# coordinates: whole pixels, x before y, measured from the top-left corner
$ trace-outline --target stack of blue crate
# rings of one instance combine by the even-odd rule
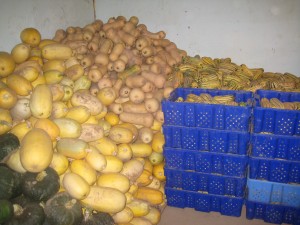
[[[227,216],[240,216],[244,202],[247,178],[246,174],[248,165],[248,151],[249,147],[253,96],[251,92],[222,90],[179,88],[172,92],[170,98],[162,102],[162,109],[164,113],[165,120],[163,130],[165,137],[164,155],[165,159],[166,190],[167,204],[170,206],[182,208],[188,207],[193,208],[198,211],[207,212],[215,211]],[[209,104],[185,102],[175,102],[179,97],[186,99],[188,94],[200,95],[202,93],[207,93],[212,96],[221,95],[234,95],[236,102],[245,102],[245,106],[232,106],[216,104]]]
[[[284,223],[300,225],[300,110],[290,110],[270,108],[264,108],[259,105],[262,98],[272,99],[270,98],[277,98],[283,102],[289,102],[300,101],[300,93],[258,90],[255,95],[255,104],[253,112],[254,116],[253,125],[253,132],[251,136],[251,142],[252,148],[249,160],[249,171],[247,183],[248,194],[246,202],[246,217],[249,219],[260,219],[266,222],[278,224]]]

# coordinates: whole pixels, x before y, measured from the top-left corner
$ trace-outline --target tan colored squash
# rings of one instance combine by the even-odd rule
[[[81,200],[81,203],[86,206],[93,208],[95,210],[108,213],[117,213],[121,211],[125,208],[126,203],[126,199],[125,195],[121,192],[115,189],[96,186],[91,186],[89,195],[85,198]]]

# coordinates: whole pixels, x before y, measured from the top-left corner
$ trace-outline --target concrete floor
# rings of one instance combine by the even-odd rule
[[[183,209],[179,208],[171,207],[167,206],[163,211],[161,220],[158,225],[273,225],[270,223],[266,223],[262,220],[256,220],[258,219],[250,220],[246,219],[246,211],[244,206],[243,208],[241,217],[237,217],[223,216],[219,213],[215,212],[208,213],[196,211],[194,209],[188,208]],[[286,223],[281,225],[287,225]]]

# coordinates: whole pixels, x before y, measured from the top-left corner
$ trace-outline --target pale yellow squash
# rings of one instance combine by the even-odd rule
[[[114,156],[116,155],[118,151],[117,144],[110,139],[106,137],[102,137],[102,138],[95,141],[88,143],[91,145],[96,147],[100,153],[107,156],[111,155]]]
[[[74,120],[82,124],[82,123],[86,122],[89,118],[91,114],[90,110],[85,106],[81,105],[77,106],[74,106],[70,108],[65,116],[65,118],[69,118]]]
[[[152,148],[151,145],[141,142],[136,142],[131,144],[130,143],[131,150],[132,148],[133,157],[146,157],[150,156],[152,152]]]
[[[77,138],[80,136],[82,128],[81,127],[80,123],[72,119],[66,118],[57,118],[52,120],[59,128],[60,132],[60,137],[63,138]]]
[[[71,57],[73,53],[71,48],[66,45],[62,44],[58,44],[54,43],[55,44],[50,44],[43,47],[42,50],[42,57],[48,60],[56,59],[61,60],[65,60]]]
[[[124,163],[122,170],[120,173],[126,176],[130,179],[131,182],[135,182],[138,177],[142,174],[143,170],[143,163],[137,159],[134,159],[134,158]]]
[[[46,169],[50,164],[52,160],[53,154],[52,142],[50,137],[44,130],[37,128],[33,128],[25,135],[21,142],[20,147],[20,160],[24,169],[30,172],[37,173],[42,171]]]
[[[128,223],[132,220],[134,215],[133,214],[132,210],[128,207],[125,207],[123,210],[117,213],[112,216],[115,223],[119,224]]]
[[[134,138],[134,137],[133,133],[129,129],[121,127],[115,126],[114,126],[110,129],[109,134],[109,138],[116,142],[117,143],[123,143],[127,144],[132,142]]]
[[[32,84],[25,78],[19,75],[15,74],[12,74],[8,76],[6,82],[7,86],[13,90],[17,94],[21,96],[25,96],[29,95],[33,88]]]
[[[128,191],[130,186],[130,182],[128,178],[126,176],[119,173],[103,173],[99,175],[96,182],[98,186],[103,187],[108,187],[116,189],[124,193]]]
[[[71,162],[70,168],[72,172],[77,174],[81,176],[89,185],[93,185],[96,181],[97,177],[97,173],[95,169],[93,169],[85,160],[81,160],[77,159]]]
[[[60,133],[60,129],[59,128],[54,122],[49,119],[45,118],[41,118],[37,120],[34,125],[35,128],[39,128],[42,129],[47,132],[50,137],[52,141],[55,141],[58,137]]]
[[[89,149],[87,154],[85,158],[85,159],[91,167],[95,169],[96,171],[100,172],[105,168],[107,164],[105,156],[98,152],[98,150],[93,146],[89,146]]]
[[[5,133],[9,131],[12,127],[12,118],[9,111],[5,109],[0,108],[0,135]]]
[[[139,187],[137,191],[137,192],[134,193],[134,197],[141,200],[149,202],[152,205],[157,205],[162,203],[164,199],[163,193],[156,189],[151,188],[147,187]]]
[[[79,175],[75,173],[71,172],[67,172],[63,177],[62,183],[63,187],[68,193],[68,194],[74,198],[79,200],[83,199],[87,197],[90,191],[90,186],[86,180]]]
[[[107,188],[96,186],[91,186],[89,195],[84,199],[80,202],[84,205],[92,208],[99,211],[109,213],[117,213],[121,211],[125,208],[126,204],[126,198],[124,194],[118,190],[111,188]]]
[[[139,217],[144,216],[148,214],[150,210],[150,206],[149,203],[146,202],[141,200],[135,199],[134,200],[126,205],[129,209],[130,208],[133,213],[134,217]]]
[[[20,122],[13,127],[10,131],[12,133],[17,136],[20,141],[21,141],[26,134],[32,129],[32,126],[30,122],[28,121],[23,121],[25,122]]]
[[[121,171],[123,167],[123,163],[118,157],[109,155],[107,155],[105,156],[107,164],[105,168],[100,172],[104,173],[117,173]]]
[[[69,162],[67,157],[64,155],[58,152],[54,152],[52,160],[50,164],[50,167],[54,169],[58,174],[59,175],[61,175],[66,172],[69,166]]]
[[[9,157],[5,160],[5,164],[10,168],[15,171],[19,172],[20,173],[25,173],[26,171],[22,165],[20,159],[20,150],[18,149],[14,151],[8,156]]]
[[[87,154],[87,149],[89,148],[88,144],[84,141],[76,138],[62,138],[57,141],[57,143],[56,148],[58,152],[69,158],[76,159],[83,159]]]
[[[46,118],[50,117],[52,110],[52,95],[51,90],[49,86],[45,84],[40,84],[35,87],[30,98],[30,108],[33,116],[35,116],[37,118]]]

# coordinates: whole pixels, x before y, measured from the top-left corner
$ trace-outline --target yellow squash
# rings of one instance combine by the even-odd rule
[[[59,127],[60,133],[60,137],[65,138],[77,138],[80,136],[82,128],[81,127],[80,123],[72,119],[66,118],[57,118],[52,121]]]
[[[12,127],[12,118],[9,111],[5,109],[0,108],[0,135],[5,133],[11,129]]]
[[[58,44],[54,43],[55,44],[50,44],[43,47],[42,50],[42,57],[45,59],[49,60],[56,59],[61,60],[65,60],[71,57],[73,53],[71,48],[66,45],[62,44]]]
[[[63,177],[62,183],[65,190],[74,198],[79,200],[83,199],[87,197],[90,191],[90,186],[86,180],[79,175],[75,173],[71,172],[67,172]]]
[[[96,181],[97,177],[97,173],[85,160],[77,159],[71,162],[70,168],[72,172],[77,174],[81,176],[89,185],[93,185]]]
[[[163,193],[156,189],[154,189],[147,187],[139,187],[137,191],[135,192],[134,197],[141,200],[146,201],[153,205],[157,205],[162,203],[164,199]]]
[[[57,141],[57,143],[56,148],[58,152],[69,158],[76,159],[83,159],[87,154],[88,144],[84,141],[79,139],[73,138],[62,138]]]
[[[50,87],[45,84],[40,84],[35,87],[30,98],[30,108],[33,116],[37,118],[46,118],[50,117],[52,110],[52,95]]]
[[[105,168],[107,164],[105,156],[98,152],[98,150],[93,146],[89,146],[89,150],[85,158],[85,159],[91,167],[95,169],[95,170],[100,172],[101,171]]]
[[[61,175],[66,172],[69,166],[69,162],[66,156],[58,152],[54,152],[52,160],[50,166],[51,167],[59,174],[57,175]]]
[[[33,128],[25,135],[21,142],[20,147],[20,160],[24,168],[25,169],[30,172],[37,173],[42,171],[46,169],[50,164],[52,160],[53,154],[52,142],[50,137],[44,130],[37,128]]]
[[[128,178],[126,176],[119,173],[102,173],[104,174],[100,174],[97,179],[97,185],[101,187],[108,187],[116,189],[124,193],[128,191],[130,186],[130,182]]]
[[[112,188],[108,188],[96,186],[91,186],[89,195],[84,199],[81,200],[81,203],[86,206],[93,208],[95,210],[108,213],[117,213],[121,211],[125,208],[126,202],[126,198],[124,194],[118,190]]]

